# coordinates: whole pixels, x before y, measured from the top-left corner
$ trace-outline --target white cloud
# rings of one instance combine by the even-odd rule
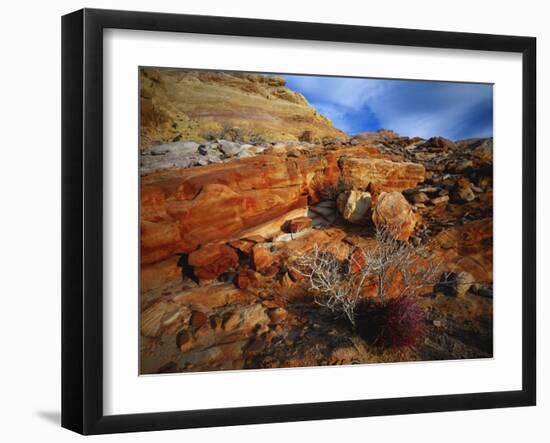
[[[330,118],[336,126],[348,132],[351,130],[349,119],[352,114],[356,123],[361,117],[360,113],[374,114],[381,127],[392,129],[403,135],[427,137],[435,135],[442,135],[452,138],[460,138],[465,132],[474,136],[486,136],[492,134],[492,125],[490,121],[475,121],[475,116],[485,109],[492,109],[492,88],[486,85],[417,81],[369,79],[305,76],[289,76],[290,86],[302,92],[319,111]]]

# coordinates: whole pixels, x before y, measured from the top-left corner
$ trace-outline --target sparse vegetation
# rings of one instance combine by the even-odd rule
[[[317,245],[308,253],[296,260],[296,269],[306,278],[306,282],[317,303],[335,313],[346,317],[355,328],[357,324],[357,306],[365,300],[363,292],[366,284],[375,285],[378,310],[373,310],[380,319],[376,320],[382,329],[387,328],[386,322],[393,324],[398,318],[415,320],[419,315],[416,311],[408,313],[403,310],[408,307],[417,309],[412,301],[419,292],[429,290],[439,281],[440,265],[438,261],[429,259],[428,252],[422,248],[415,247],[407,241],[396,240],[389,229],[378,228],[375,235],[376,246],[372,248],[357,249],[345,260],[339,259],[337,252],[323,250]],[[362,321],[372,311],[368,309],[361,313]],[[395,337],[389,337],[391,342],[400,341]],[[399,303],[394,300],[404,299]]]
[[[314,245],[312,251],[297,259],[295,270],[306,278],[309,289],[313,294],[317,303],[340,315],[344,315],[355,326],[355,309],[360,299],[360,292],[368,276],[364,273],[354,273],[349,263],[341,261],[333,251],[323,251],[318,245]]]

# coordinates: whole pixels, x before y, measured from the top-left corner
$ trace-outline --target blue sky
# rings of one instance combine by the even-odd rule
[[[493,89],[491,85],[481,84],[400,80],[284,75],[289,88],[299,92],[322,114],[330,118],[335,126],[350,134],[367,131],[374,131],[382,128],[391,129],[404,136],[419,136],[425,138],[438,135],[454,140],[475,137],[492,137],[493,125]]]

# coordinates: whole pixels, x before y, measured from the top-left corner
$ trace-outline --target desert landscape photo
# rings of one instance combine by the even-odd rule
[[[493,85],[485,84],[238,72],[147,67],[139,69],[140,135],[139,155],[140,163],[140,374],[150,374],[489,358],[493,357]]]

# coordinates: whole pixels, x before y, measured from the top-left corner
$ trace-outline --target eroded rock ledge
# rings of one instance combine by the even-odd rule
[[[167,258],[176,253],[190,253],[202,244],[231,241],[248,236],[259,235],[267,238],[278,232],[285,221],[305,215],[309,204],[313,204],[323,199],[325,194],[335,190],[375,188],[379,191],[400,191],[413,187],[424,179],[425,169],[420,163],[396,162],[383,158],[365,157],[352,157],[360,150],[328,150],[325,154],[312,150],[301,153],[297,157],[286,155],[264,155],[221,164],[214,164],[202,167],[161,171],[142,178],[141,195],[141,264],[154,263]]]

